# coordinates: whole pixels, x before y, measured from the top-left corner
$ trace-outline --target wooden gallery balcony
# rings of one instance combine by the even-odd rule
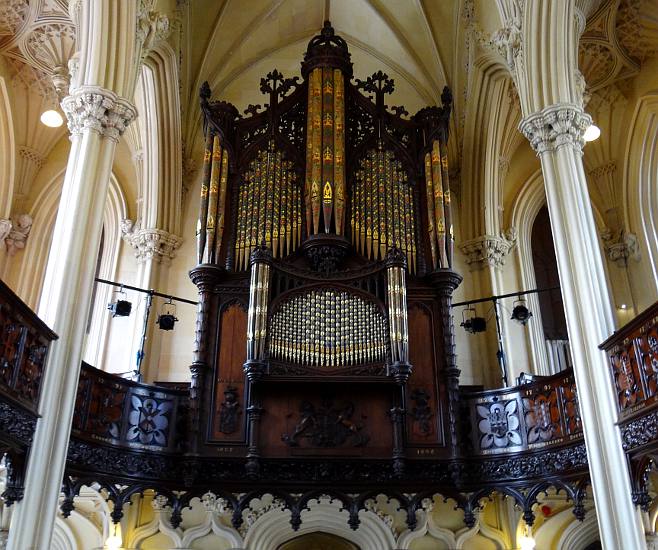
[[[481,499],[495,491],[512,496],[523,509],[526,520],[533,522],[532,507],[541,491],[553,487],[566,491],[579,518],[584,516],[583,500],[588,482],[587,459],[578,408],[578,395],[572,373],[568,371],[512,388],[459,393],[458,429],[453,441],[441,446],[406,445],[405,469],[396,471],[391,460],[345,453],[317,456],[310,452],[262,458],[260,471],[255,475],[245,472],[249,445],[235,446],[230,457],[223,448],[190,452],[190,442],[196,437],[207,438],[204,428],[190,424],[190,388],[157,386],[133,382],[82,364],[63,491],[62,509],[66,515],[73,509],[73,498],[83,485],[100,484],[115,503],[113,519],[118,520],[131,495],[150,488],[167,497],[173,508],[172,524],[180,523],[181,511],[193,497],[211,491],[225,498],[232,508],[234,525],[239,526],[250,500],[266,492],[278,496],[291,512],[293,525],[299,525],[301,511],[312,497],[326,493],[342,501],[350,514],[350,524],[358,527],[358,513],[373,494],[383,493],[398,500],[407,511],[411,528],[415,523],[415,511],[423,506],[423,500],[436,493],[455,499],[465,513],[466,524],[473,524]],[[0,440],[8,469],[8,482],[3,498],[10,503],[22,497],[23,474],[38,416],[38,403],[49,345],[57,336],[5,285],[0,282]],[[617,394],[623,444],[628,457],[636,504],[648,506],[647,475],[658,447],[658,303],[610,337],[602,346],[610,356],[610,370]],[[410,440],[432,429],[434,412],[420,394],[411,395],[404,437]]]

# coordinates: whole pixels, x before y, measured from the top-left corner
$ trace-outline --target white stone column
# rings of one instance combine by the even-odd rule
[[[555,247],[567,324],[596,510],[603,547],[607,549],[645,549],[646,545],[639,513],[633,506],[629,479],[618,427],[616,408],[606,357],[597,347],[614,331],[614,318],[582,160],[583,134],[592,119],[583,111],[584,79],[578,68],[578,45],[588,15],[595,10],[601,0],[496,0],[505,26],[493,38],[505,58],[519,93],[523,116],[520,128],[540,158]]]
[[[65,465],[76,394],[88,308],[91,295],[96,257],[102,228],[103,213],[116,145],[125,128],[137,115],[131,102],[142,49],[155,19],[149,17],[150,2],[146,0],[121,2],[110,0],[78,0],[71,3],[72,17],[77,23],[77,43],[80,53],[80,62],[73,76],[70,93],[62,102],[71,134],[71,146],[46,274],[39,314],[60,337],[51,348],[39,405],[40,416],[27,466],[25,493],[12,518],[8,546],[9,550],[49,550]]]
[[[645,547],[640,519],[631,499],[631,489],[618,427],[615,403],[605,353],[597,348],[614,330],[614,318],[582,162],[583,133],[592,120],[578,105],[561,104],[548,107],[523,119],[521,129],[540,158],[542,166],[564,304],[591,478],[602,541],[605,548],[641,549]]]
[[[19,504],[10,529],[9,548],[14,550],[49,549],[65,464],[79,372],[88,306],[91,295],[96,256],[102,227],[102,216],[116,144],[124,128],[135,116],[135,110],[128,101],[105,89],[83,87],[64,100],[63,107],[68,117],[72,144],[46,273],[43,296],[39,311],[41,318],[59,334],[59,340],[53,344],[47,366],[39,408],[40,416],[28,464],[24,499]]]

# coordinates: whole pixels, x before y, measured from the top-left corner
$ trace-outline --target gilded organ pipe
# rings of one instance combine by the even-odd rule
[[[371,260],[383,260],[389,248],[398,248],[406,255],[410,271],[415,274],[417,261],[416,222],[413,187],[409,184],[406,172],[392,152],[384,149],[381,143],[377,149],[368,151],[360,163],[360,168],[356,173],[355,185],[352,190],[352,243],[358,252]]]
[[[243,176],[243,182],[238,195],[238,215],[235,247],[236,266],[238,270],[248,269],[250,251],[263,244],[271,250],[275,258],[283,257],[293,252],[300,243],[301,214],[299,190],[292,162],[285,159],[281,151],[277,149],[273,140],[268,143],[266,150],[259,151],[254,159],[249,163],[249,167]]]
[[[317,289],[293,297],[281,303],[272,316],[269,349],[269,356],[275,360],[304,364],[316,367],[336,367],[385,361],[387,353],[386,320],[376,305],[358,296],[335,289]]]
[[[208,210],[208,194],[211,171],[211,165],[213,145],[213,132],[207,131],[206,135],[203,166],[203,175],[201,184],[200,203],[200,213],[197,228],[197,239],[198,263],[202,263],[206,237],[206,225]]]
[[[344,102],[345,96],[344,77],[341,70],[328,67],[315,67],[309,75],[307,111],[306,176],[304,195],[307,229],[307,235],[335,232],[338,236],[344,234],[345,192],[345,111]]]
[[[445,211],[446,237],[446,256],[447,260],[446,267],[452,267],[452,262],[454,238],[454,234],[452,222],[451,205],[451,199],[449,182],[448,161],[448,157],[447,146],[445,142],[440,142],[442,172],[444,188],[444,205]]]
[[[269,295],[270,266],[268,262],[257,257],[252,259],[251,264],[251,272],[247,326],[247,361],[262,361],[265,356],[265,343],[267,335],[267,322]]]
[[[387,295],[388,303],[390,340],[392,363],[408,363],[408,327],[405,271],[405,268],[398,263],[395,263],[387,268]]]
[[[450,188],[449,187],[447,150],[444,144],[435,139],[432,144],[431,153],[425,154],[425,175],[427,194],[428,229],[432,258],[433,268],[450,268],[452,264],[453,246],[454,235],[452,225]]]
[[[226,203],[228,180],[228,152],[222,148],[219,136],[208,131],[206,138],[204,157],[203,179],[201,184],[200,211],[197,229],[198,241],[197,246],[199,263],[218,263],[220,256],[224,232]]]

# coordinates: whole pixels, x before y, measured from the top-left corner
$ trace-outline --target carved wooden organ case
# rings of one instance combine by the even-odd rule
[[[450,90],[444,89],[441,107],[427,107],[410,117],[402,107],[387,107],[386,98],[394,89],[394,81],[380,71],[365,80],[354,79],[347,45],[327,22],[319,35],[311,40],[301,66],[303,80],[283,77],[276,69],[261,80],[260,88],[270,102],[263,107],[250,105],[243,115],[232,104],[211,100],[207,83],[200,90],[204,116],[205,148],[198,229],[198,265],[190,274],[199,291],[196,351],[192,367],[191,430],[192,452],[245,459],[246,474],[257,477],[263,461],[282,458],[304,460],[350,458],[391,460],[393,472],[403,473],[406,462],[415,458],[450,458],[456,451],[458,382],[450,308],[451,294],[462,278],[452,271],[452,235],[446,142],[451,103]]]

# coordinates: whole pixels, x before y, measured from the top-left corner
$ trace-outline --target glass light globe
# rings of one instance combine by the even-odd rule
[[[599,127],[593,124],[591,124],[585,131],[583,138],[586,142],[590,142],[595,140],[599,138],[601,131]]]
[[[118,550],[121,546],[122,542],[121,537],[117,536],[118,535],[113,535],[109,537],[108,538],[105,543],[105,548],[108,550]]]
[[[60,113],[54,110],[48,110],[43,112],[40,118],[41,122],[45,125],[49,127],[60,127],[63,123],[63,118]]]
[[[518,541],[520,550],[534,550],[536,545],[534,538],[527,536],[521,536]]]

